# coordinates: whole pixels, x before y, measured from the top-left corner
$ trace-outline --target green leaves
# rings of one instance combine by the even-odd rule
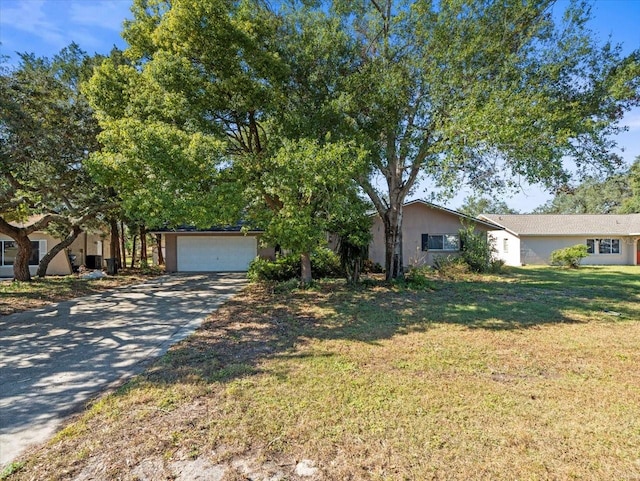
[[[183,0],[173,2],[138,0],[133,5],[134,20],[126,23],[124,35],[130,45],[124,56],[115,55],[104,61],[85,88],[105,132],[99,137],[104,146],[102,154],[92,157],[92,172],[118,193],[129,217],[145,219],[148,225],[191,223],[200,226],[237,222],[247,201],[241,197],[244,191],[237,169],[232,168],[237,159],[261,155],[267,143],[267,133],[261,122],[272,108],[273,86],[282,69],[278,55],[268,47],[275,30],[274,17],[266,9],[251,2],[230,3],[222,0],[206,2]]]
[[[81,81],[89,76],[93,61],[77,45],[73,44],[63,50],[51,60],[23,54],[19,66],[4,73],[0,79],[0,106],[2,135],[0,139],[0,211],[9,218],[20,218],[26,215],[53,213],[71,218],[80,218],[102,203],[102,198],[84,169],[84,162],[88,154],[98,148],[96,138],[99,128],[85,99],[77,87]]]
[[[568,158],[582,171],[614,168],[620,160],[610,150],[621,112],[640,101],[637,53],[622,61],[618,48],[598,45],[587,27],[588,7],[572,2],[562,23],[554,23],[551,0],[521,2],[450,0],[305,2],[279,5],[277,10],[256,1],[134,0],[132,20],[125,23],[124,36],[130,46],[123,56],[113,56],[100,67],[86,89],[103,127],[104,155],[94,157],[94,171],[108,176],[130,209],[156,217],[163,208],[167,219],[223,220],[232,212],[250,212],[282,244],[301,251],[319,240],[329,218],[342,215],[356,196],[352,179],[357,179],[381,215],[397,212],[422,175],[451,191],[464,181],[478,190],[504,189],[520,178],[552,188],[569,182]],[[231,206],[206,217],[204,203]],[[189,215],[186,199],[201,191]],[[390,230],[398,231],[399,214],[387,223]],[[387,184],[380,192],[371,182],[375,176]],[[387,255],[402,263],[402,255]]]
[[[282,147],[278,149],[262,170],[261,178],[256,187],[260,198],[253,211],[254,215],[263,222],[266,229],[265,237],[286,248],[298,253],[309,252],[326,240],[327,233],[336,222],[349,217],[352,211],[356,212],[359,200],[357,196],[357,187],[353,179],[358,176],[365,166],[365,153],[350,143],[339,142],[322,144],[312,138],[298,140],[284,140]],[[261,208],[264,196],[277,202],[277,208],[265,209]]]
[[[217,217],[224,208],[216,208],[216,189],[219,173],[219,166],[223,159],[224,143],[213,137],[198,133],[191,134],[165,123],[124,118],[104,123],[105,129],[99,138],[105,147],[103,152],[93,155],[88,163],[91,171],[103,184],[113,187],[119,194],[126,212],[135,218],[145,219],[149,226],[160,226],[168,224],[192,223],[199,226],[209,226],[217,221]]]

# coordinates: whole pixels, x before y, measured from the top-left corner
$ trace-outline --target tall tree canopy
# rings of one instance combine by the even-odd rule
[[[568,186],[558,193],[550,201],[534,210],[538,213],[559,214],[612,214],[620,212],[623,204],[632,196],[629,173],[619,173],[610,176],[603,180],[595,177],[588,177],[574,187]]]
[[[261,163],[267,148],[265,121],[277,94],[272,86],[277,84],[283,64],[269,44],[274,38],[274,18],[270,18],[263,9],[248,2],[136,0],[132,8],[134,19],[126,23],[123,35],[130,45],[123,58],[112,58],[104,62],[84,89],[98,113],[98,118],[104,130],[101,139],[105,146],[102,153],[91,158],[92,171],[104,182],[114,187],[122,198],[130,217],[143,217],[155,225],[188,223],[198,226],[236,222],[243,209],[243,181],[260,179]]]
[[[191,223],[200,226],[236,222],[240,216],[266,227],[266,237],[302,255],[304,280],[310,280],[309,253],[336,218],[352,218],[339,212],[361,202],[356,193],[355,177],[363,173],[361,148],[341,135],[331,135],[341,120],[333,98],[336,68],[344,54],[334,52],[343,45],[311,35],[337,31],[339,24],[316,12],[294,12],[281,17],[260,3],[183,0],[174,2],[137,0],[133,6],[134,19],[125,26],[124,37],[130,42],[124,58],[113,57],[103,63],[85,89],[98,114],[103,131],[100,138],[106,149],[91,158],[92,171],[120,194],[130,216],[143,216],[157,224]],[[322,62],[316,56],[324,51]]]
[[[350,173],[374,204],[385,225],[387,277],[403,276],[401,243],[402,205],[421,177],[431,178],[439,186],[453,191],[462,181],[480,190],[502,189],[521,179],[555,189],[567,183],[574,168],[579,173],[616,167],[620,159],[610,154],[620,118],[628,107],[638,103],[640,86],[639,51],[624,59],[616,45],[599,45],[588,28],[589,8],[585,2],[573,1],[560,21],[553,13],[554,1],[430,0],[369,0],[279,4],[277,11],[258,1],[134,0],[134,18],[125,25],[128,65],[104,64],[88,86],[105,132],[102,138],[107,148],[95,170],[124,168],[134,185],[120,185],[120,190],[156,212],[170,212],[165,208],[179,197],[196,212],[219,219],[238,214],[250,200],[244,194],[256,192],[275,213],[283,206],[278,194],[264,183],[280,150],[305,138],[317,146],[354,145],[367,152],[366,167]],[[138,182],[146,175],[151,178],[149,192]],[[295,180],[283,175],[282,183]]]
[[[559,23],[554,21],[552,0],[512,1],[416,0],[405,4],[391,0],[372,0],[363,2],[336,2],[332,11],[339,15],[358,46],[358,61],[350,77],[347,108],[369,150],[372,172],[384,180],[381,189],[368,178],[361,182],[376,207],[385,225],[387,277],[402,275],[403,262],[400,237],[403,202],[422,174],[432,179],[438,186],[453,189],[463,181],[480,190],[508,187],[512,179],[538,183],[550,188],[565,184],[570,177],[568,158],[581,173],[591,168],[612,168],[620,161],[610,153],[613,142],[610,135],[619,131],[618,122],[626,108],[638,102],[640,71],[637,52],[621,60],[619,48],[608,44],[599,47],[588,28],[589,8],[585,2],[572,2]]]
[[[18,249],[14,264],[14,277],[18,280],[30,280],[29,263],[31,252],[31,243],[28,236],[37,230],[44,230],[52,221],[63,227],[70,237],[78,236],[79,228],[106,207],[100,190],[83,166],[89,153],[98,149],[96,137],[99,128],[90,108],[79,89],[80,82],[92,75],[92,61],[77,45],[72,44],[50,60],[23,54],[17,67],[4,69],[0,78],[0,231],[17,242]]]
[[[627,174],[631,191],[631,195],[627,198],[623,200],[622,204],[619,210],[620,213],[640,213],[640,156],[637,156],[634,162],[630,168]]]
[[[507,203],[503,201],[481,196],[470,195],[466,197],[458,210],[461,212],[470,216],[475,217],[482,213],[505,214],[518,214],[519,212],[515,209],[509,207]]]

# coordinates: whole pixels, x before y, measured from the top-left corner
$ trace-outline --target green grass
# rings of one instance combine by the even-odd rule
[[[4,480],[7,479],[13,474],[19,471],[24,465],[24,463],[18,462],[12,462],[7,465],[0,473],[0,480]]]
[[[144,374],[96,403],[46,447],[25,460],[27,465],[10,479],[72,479],[81,472],[103,479],[132,479],[144,463],[155,463],[154,479],[173,476],[178,463],[196,459],[227,468],[228,479],[243,479],[238,472],[240,460],[272,476],[276,467],[288,477],[299,459],[311,459],[328,480],[479,479],[639,479],[640,471],[640,269],[633,267],[581,268],[577,270],[550,268],[516,268],[501,276],[466,276],[452,281],[433,278],[426,291],[374,281],[353,289],[338,281],[320,281],[308,290],[281,291],[253,285],[210,318],[201,331],[173,348]]]

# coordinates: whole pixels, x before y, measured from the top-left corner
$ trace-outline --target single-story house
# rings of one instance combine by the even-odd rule
[[[259,246],[259,239],[264,231],[258,230],[243,230],[242,224],[219,228],[199,229],[184,226],[179,228],[158,230],[152,233],[162,234],[162,240],[166,272],[242,272],[247,271],[251,261],[258,256],[263,257],[274,257],[275,249],[270,247],[264,248]]]
[[[473,225],[476,231],[485,233],[502,229],[501,227],[487,220],[480,219],[421,200],[416,200],[405,203],[403,207],[402,240],[403,257],[405,265],[433,265],[436,256],[457,255],[460,251],[460,240],[459,231],[467,225]],[[369,250],[369,260],[384,266],[385,262],[385,244],[384,225],[380,216],[376,214],[372,229],[373,238]]]
[[[595,215],[583,214],[481,214],[479,219],[498,225],[503,229],[490,231],[489,235],[494,239],[498,257],[504,260],[507,265],[548,264],[552,251],[579,244],[586,244],[589,254],[582,264],[593,265],[640,265],[640,214],[623,214],[619,215],[607,214]]]
[[[94,269],[103,268],[105,259],[109,257],[109,244],[108,235],[101,233],[91,233],[83,232],[67,249],[60,252],[50,262],[47,269],[47,275],[68,275],[81,265]],[[46,232],[36,231],[29,236],[32,244],[32,253],[29,263],[31,275],[35,275],[40,261],[51,248],[61,242]],[[0,233],[0,277],[13,277],[13,264],[17,251],[17,244],[12,238]]]

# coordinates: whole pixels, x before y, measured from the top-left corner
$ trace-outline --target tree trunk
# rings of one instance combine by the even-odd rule
[[[67,237],[57,244],[51,249],[47,252],[45,256],[40,260],[37,271],[37,276],[41,278],[45,277],[48,266],[51,260],[60,252],[64,249],[71,245],[80,234],[83,230],[78,226],[73,226],[71,231]]]
[[[131,254],[132,258],[131,259],[131,263],[130,267],[134,269],[136,256],[136,251],[137,235],[134,235],[133,237]]]
[[[29,269],[29,260],[31,256],[32,247],[31,246],[31,242],[28,236],[22,232],[14,239],[18,245],[18,250],[15,257],[13,269],[14,275],[14,280],[27,282],[31,281],[31,277]]]
[[[145,267],[148,265],[147,250],[147,235],[145,226],[141,224],[140,229],[140,263],[141,267]]]
[[[402,243],[402,204],[395,206],[391,206],[384,214],[383,219],[385,234],[385,268],[387,280],[404,277]]]
[[[362,259],[358,259],[355,263],[350,283],[355,284],[359,282],[361,270],[362,265],[363,261]]]
[[[121,235],[120,239],[121,249],[121,265],[122,267],[126,267],[126,253],[125,232],[125,227],[124,222],[120,221],[120,229]]]
[[[110,225],[110,257],[116,259],[117,267],[121,268],[123,266],[120,264],[119,241],[119,234],[117,220],[115,219],[110,219],[109,223]]]
[[[312,281],[311,263],[309,251],[301,254],[301,283],[304,285],[310,284]]]
[[[156,238],[158,257],[158,264],[160,265],[164,265],[165,263],[163,254],[162,249],[162,235],[160,234],[156,234]]]
[[[17,227],[10,224],[0,215],[0,233],[4,234],[12,238],[18,244],[18,250],[13,264],[14,280],[27,282],[31,280],[29,268],[29,261],[32,251],[29,235],[34,232],[43,230],[53,221],[60,216],[52,214],[48,214],[29,226],[25,227]]]

